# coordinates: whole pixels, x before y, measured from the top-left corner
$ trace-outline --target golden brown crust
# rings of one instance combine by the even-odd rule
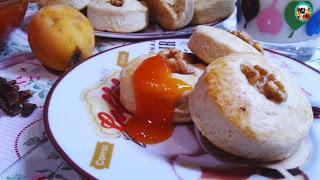
[[[234,102],[233,96],[232,98],[222,98],[226,92],[231,92],[234,87],[230,81],[232,82],[232,76],[228,79],[220,76],[222,75],[218,72],[229,71],[233,71],[223,63],[220,63],[216,68],[209,70],[205,76],[205,83],[208,87],[208,92],[207,90],[208,95],[212,100],[219,113],[224,115],[229,120],[231,124],[237,128],[242,129],[245,135],[250,139],[255,139],[256,135],[253,130],[251,130],[249,126],[243,125],[247,123],[245,121],[248,116],[248,107],[244,104],[238,108],[234,109],[235,108],[228,109]]]

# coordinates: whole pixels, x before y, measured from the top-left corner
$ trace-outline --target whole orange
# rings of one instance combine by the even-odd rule
[[[93,51],[95,43],[95,38],[92,26],[88,19],[79,11],[71,7],[63,5],[52,5],[43,8],[33,16],[28,26],[28,40],[33,53],[42,63],[42,64],[50,69],[60,71],[64,71],[75,64],[83,60],[91,55]]]

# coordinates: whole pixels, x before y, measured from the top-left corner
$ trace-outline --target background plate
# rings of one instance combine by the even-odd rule
[[[158,24],[154,22],[150,22],[147,28],[142,31],[138,32],[130,33],[116,33],[104,31],[101,31],[95,30],[95,35],[101,37],[115,38],[122,39],[152,39],[169,38],[183,36],[190,35],[195,29],[197,25],[190,25],[183,28],[179,30],[173,31],[166,31],[161,28]],[[229,17],[206,25],[213,26],[218,26],[222,25],[222,23],[235,15],[236,9]]]

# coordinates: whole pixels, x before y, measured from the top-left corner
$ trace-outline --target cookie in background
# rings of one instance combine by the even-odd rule
[[[203,61],[208,64],[219,58],[235,52],[244,52],[263,53],[263,50],[259,43],[255,42],[248,36],[242,32],[230,32],[213,27],[209,26],[202,25],[197,27],[195,31],[190,38],[188,45],[191,51]]]
[[[196,25],[212,23],[221,20],[230,16],[233,12],[235,8],[235,4],[234,0],[195,0],[195,7],[194,14],[192,19],[191,24]]]
[[[170,0],[147,0],[146,3],[148,6],[150,10],[151,15],[155,18],[159,25],[166,30],[177,30],[182,28],[186,26],[191,22],[194,12],[195,3],[194,0],[178,0],[174,1]]]
[[[97,30],[124,33],[136,32],[142,30],[147,27],[149,22],[148,17],[148,9],[143,1],[131,0],[113,0],[107,1],[95,0],[91,0],[87,7],[87,16],[96,31]]]

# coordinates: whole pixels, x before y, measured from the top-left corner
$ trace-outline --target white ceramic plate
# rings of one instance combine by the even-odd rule
[[[66,162],[81,175],[89,179],[93,178],[102,179],[180,179],[229,178],[234,179],[241,178],[258,179],[264,176],[284,174],[276,170],[264,169],[254,169],[250,167],[236,166],[220,162],[217,158],[207,154],[200,146],[194,132],[192,123],[176,126],[172,137],[163,143],[145,146],[134,142],[124,134],[114,129],[104,128],[99,121],[94,120],[95,112],[86,101],[87,94],[94,87],[102,83],[114,92],[112,100],[117,103],[117,92],[118,88],[117,73],[121,69],[117,64],[121,63],[121,58],[127,54],[129,59],[152,52],[157,52],[163,48],[175,47],[184,51],[189,51],[187,47],[188,39],[169,39],[165,40],[156,40],[133,44],[113,49],[96,55],[65,73],[56,81],[47,98],[44,115],[45,127],[49,138],[53,145]],[[320,105],[320,74],[315,70],[294,60],[266,50],[265,56],[283,69],[297,81],[308,95],[313,105]],[[317,179],[318,171],[320,167],[320,160],[317,154],[319,148],[320,130],[320,122],[315,120],[310,133],[310,138],[313,145],[313,154],[305,165],[284,171],[294,176],[303,172],[311,179]],[[104,102],[100,96],[104,92],[98,87],[96,93],[91,96],[98,102]],[[116,112],[127,116],[124,112],[116,108]],[[100,148],[96,149],[98,143],[100,143]],[[103,110],[103,104],[98,111]],[[108,77],[113,76],[113,81]],[[105,108],[106,113],[110,111]],[[118,59],[120,54],[120,62]]]

